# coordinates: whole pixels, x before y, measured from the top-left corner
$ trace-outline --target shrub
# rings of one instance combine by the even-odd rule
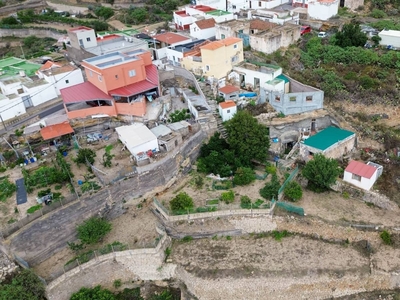
[[[279,231],[274,230],[273,232],[272,230],[272,236],[273,236],[275,240],[280,241],[282,240],[282,238],[290,236],[290,234],[287,230]]]
[[[392,245],[393,243],[393,239],[392,241],[391,234],[387,231],[385,230],[381,232],[380,236],[384,244],[388,245]]]
[[[96,217],[92,217],[77,227],[78,234],[78,238],[80,239],[83,244],[94,244],[98,242],[109,232],[110,232],[112,227],[110,223],[104,219]]]
[[[228,190],[230,191],[223,192],[220,197],[220,200],[226,203],[227,204],[234,202],[234,198],[235,196],[233,191],[232,190]]]
[[[249,197],[245,195],[246,196],[241,196],[240,200],[240,204],[241,208],[250,208],[251,206],[251,202],[252,202],[250,198],[251,197]]]
[[[55,185],[54,189],[55,187],[55,190],[59,190],[62,189],[63,186],[61,185]]]
[[[114,281],[113,284],[114,288],[118,288],[121,287],[122,283],[121,279],[118,279]]]
[[[203,187],[204,181],[203,177],[199,175],[198,175],[194,178],[194,182],[197,189],[201,189]]]
[[[40,190],[38,193],[38,197],[43,197],[51,193],[51,189],[49,188],[45,190]]]
[[[82,164],[86,164],[87,162],[91,164],[93,164],[95,160],[94,158],[96,157],[96,153],[94,150],[87,148],[80,148],[78,151],[77,158],[76,156],[75,161],[78,165]]]
[[[266,183],[264,187],[259,191],[261,196],[266,199],[269,200],[273,199],[271,198],[277,199],[279,190],[280,188],[280,183],[276,174],[273,174],[270,182]]]
[[[185,237],[181,239],[181,241],[187,243],[192,241],[193,239],[193,237],[191,236],[185,236]]]
[[[276,167],[270,164],[271,165],[267,165],[265,169],[266,173],[271,174],[276,174],[277,170]]]
[[[29,214],[31,214],[38,210],[40,210],[42,207],[42,205],[40,204],[33,206],[28,209],[27,212]]]
[[[254,171],[250,168],[242,167],[243,168],[238,168],[235,173],[234,180],[233,178],[233,183],[236,185],[247,185],[254,181],[256,178]]]
[[[343,198],[345,199],[349,199],[350,197],[349,193],[346,191],[345,190],[342,194]]]
[[[384,11],[377,9],[373,9],[371,13],[370,12],[370,16],[377,19],[381,19],[387,17],[386,13]]]
[[[177,196],[170,201],[170,204],[171,210],[175,211],[182,210],[188,210],[193,208],[194,206],[193,199],[185,192],[180,192]]]
[[[284,195],[291,201],[295,202],[302,198],[302,190],[301,185],[294,181],[290,181],[286,186],[284,190]]]
[[[373,79],[367,75],[364,75],[360,77],[359,81],[361,86],[365,89],[370,89],[374,88],[376,84],[374,80],[375,79]]]

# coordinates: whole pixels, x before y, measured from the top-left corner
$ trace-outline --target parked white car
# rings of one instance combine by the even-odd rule
[[[318,35],[319,38],[325,38],[327,35],[327,33],[325,32],[319,32]]]

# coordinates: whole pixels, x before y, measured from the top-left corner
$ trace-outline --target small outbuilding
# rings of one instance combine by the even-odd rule
[[[219,103],[219,113],[221,117],[223,122],[230,120],[235,115],[237,111],[237,107],[234,101],[230,100],[227,100],[227,101]]]
[[[218,95],[222,97],[226,100],[239,98],[239,94],[240,90],[238,87],[230,85],[227,85],[218,89]]]
[[[310,159],[314,154],[320,153],[329,158],[338,158],[349,153],[356,145],[356,136],[354,132],[353,132],[335,127],[329,127],[314,135],[305,140],[300,143],[300,155],[306,160]]]
[[[192,126],[189,122],[185,121],[178,121],[180,122],[176,122],[168,124],[167,123],[167,127],[171,129],[171,130],[180,134],[184,137],[188,135],[192,130]]]
[[[381,31],[378,35],[381,39],[379,43],[380,45],[385,46],[390,46],[396,48],[400,48],[400,31],[396,30],[387,30],[385,29]]]
[[[138,163],[142,161],[148,160],[148,157],[155,153],[159,151],[159,148],[157,138],[151,130],[147,128],[144,124],[140,123],[133,123],[135,124],[115,128],[119,139],[130,152]]]
[[[166,151],[170,151],[177,147],[178,145],[182,143],[182,136],[178,133],[172,132],[172,130],[166,126],[162,124],[158,126],[151,129],[151,130],[157,138],[160,148]]]
[[[362,189],[366,190],[370,190],[383,171],[383,167],[381,165],[371,162],[366,163],[352,160],[346,168],[344,172],[343,180]]]

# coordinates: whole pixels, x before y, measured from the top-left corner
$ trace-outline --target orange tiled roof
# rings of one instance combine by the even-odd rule
[[[273,28],[277,26],[275,23],[265,21],[258,19],[254,19],[250,21],[250,29],[263,30],[268,30]]]
[[[200,20],[195,22],[197,26],[201,29],[206,29],[215,27],[215,19],[211,18],[210,19],[206,19]]]
[[[229,94],[240,90],[239,88],[231,85],[226,85],[226,86],[219,88],[219,91],[225,94]]]
[[[70,124],[65,122],[66,123],[63,123],[47,126],[41,129],[41,133],[43,140],[47,140],[56,138],[70,133],[74,133],[74,131]]]
[[[176,43],[187,40],[189,40],[190,39],[186,37],[181,35],[169,32],[167,32],[165,33],[159,34],[154,36],[153,38],[161,42],[162,42],[166,43],[170,45]]]
[[[214,50],[220,48],[224,46],[229,46],[239,42],[242,41],[240,38],[232,37],[228,37],[228,38],[221,40],[212,42],[199,48],[209,50]]]
[[[219,106],[223,109],[231,108],[232,107],[236,107],[236,106],[235,102],[231,100],[227,100],[227,101],[219,103]]]

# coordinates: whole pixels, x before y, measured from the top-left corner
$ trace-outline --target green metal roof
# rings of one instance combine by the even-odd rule
[[[40,64],[32,63],[25,60],[20,59],[13,57],[12,57],[0,60],[0,70],[2,74],[0,77],[2,78],[17,75],[19,74],[19,71],[24,71],[27,76],[31,76],[36,74],[35,73],[41,66]]]
[[[282,79],[285,83],[289,83],[290,82],[289,79],[284,75],[282,74],[276,77],[277,78]]]
[[[325,150],[336,143],[349,137],[355,134],[354,133],[354,132],[334,127],[329,127],[325,129],[312,136],[304,141],[304,144],[309,146],[323,151]]]
[[[206,14],[216,16],[226,15],[230,14],[229,12],[220,10],[215,10],[207,12],[206,13]]]

